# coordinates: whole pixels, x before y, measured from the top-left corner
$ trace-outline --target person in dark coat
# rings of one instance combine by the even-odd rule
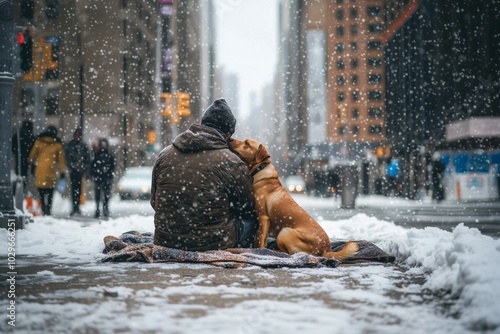
[[[24,191],[26,191],[27,185],[29,166],[29,154],[34,143],[35,139],[33,132],[33,122],[29,120],[24,120],[18,132],[13,135],[12,142],[12,148],[13,158],[15,161],[15,173],[23,177]]]
[[[432,198],[438,202],[444,199],[444,187],[442,181],[445,169],[445,166],[441,159],[441,156],[439,152],[436,152],[433,154],[431,166],[432,165],[431,175],[433,191],[432,192]]]
[[[70,215],[81,214],[80,205],[80,201],[82,189],[82,179],[86,172],[88,172],[90,161],[90,155],[88,146],[82,142],[82,129],[76,129],[73,135],[73,139],[66,145],[65,150],[66,162],[67,166],[70,170],[71,194],[72,202],[72,210]]]
[[[90,172],[95,185],[95,201],[96,205],[95,218],[100,218],[100,206],[101,196],[102,194],[103,212],[104,219],[109,217],[109,199],[110,201],[116,163],[116,159],[113,153],[109,151],[109,143],[105,138],[101,138],[98,143],[97,152],[96,150],[95,155],[90,165]]]
[[[38,135],[30,152],[29,159],[30,163],[36,164],[35,175],[35,183],[40,196],[43,215],[50,215],[53,199],[53,194],[57,181],[57,175],[59,172],[59,178],[64,180],[66,170],[63,143],[61,139],[57,136],[57,128],[51,124],[45,131]]]
[[[155,227],[154,244],[179,249],[194,251],[216,250],[237,247],[252,247],[255,240],[255,235],[258,225],[255,209],[252,179],[246,166],[229,148],[228,141],[235,130],[236,122],[230,108],[224,99],[217,99],[206,109],[199,124],[193,124],[176,138],[173,143],[161,151],[155,163],[152,177],[151,204],[155,212],[154,219]]]

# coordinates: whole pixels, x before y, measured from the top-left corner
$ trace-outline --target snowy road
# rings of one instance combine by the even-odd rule
[[[254,267],[243,269],[222,269],[204,265],[175,264],[101,263],[102,238],[107,235],[118,235],[128,230],[153,231],[152,217],[146,214],[112,218],[107,221],[80,221],[48,217],[37,218],[23,230],[17,231],[16,235],[15,328],[4,320],[0,325],[1,332],[30,333],[139,333],[403,333],[500,333],[500,240],[482,234],[477,230],[460,225],[451,232],[436,228],[406,229],[391,222],[360,214],[345,220],[319,220],[330,237],[337,239],[367,239],[397,258],[396,263],[341,266],[337,268],[297,269],[263,269]],[[0,251],[0,272],[3,283],[8,272],[5,246]],[[0,308],[8,316],[7,306],[11,299],[2,290]],[[6,232],[0,235],[0,245],[7,244]]]

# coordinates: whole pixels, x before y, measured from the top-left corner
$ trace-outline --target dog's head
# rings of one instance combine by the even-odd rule
[[[229,144],[230,149],[247,165],[250,171],[251,171],[263,163],[271,163],[270,155],[264,145],[258,141],[253,139],[246,139],[242,141],[234,139],[230,139]]]

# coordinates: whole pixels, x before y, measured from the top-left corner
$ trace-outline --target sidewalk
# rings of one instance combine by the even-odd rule
[[[341,209],[341,198],[321,198],[302,196],[294,196],[297,202],[305,208],[314,217],[329,220],[341,220],[348,219],[358,214],[363,214],[383,220],[392,222],[407,228],[413,228],[437,227],[450,231],[463,222],[465,226],[477,228],[484,234],[500,238],[500,201],[472,202],[442,201],[438,203],[428,198],[421,200],[410,200],[402,198],[377,195],[369,195],[367,196],[359,196],[356,200],[356,206],[352,209]]]

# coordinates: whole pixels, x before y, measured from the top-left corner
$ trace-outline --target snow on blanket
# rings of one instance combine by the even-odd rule
[[[174,262],[205,263],[228,268],[243,267],[247,265],[254,265],[267,268],[275,268],[288,267],[292,268],[303,267],[334,267],[340,264],[336,260],[299,253],[291,255],[269,249],[231,249],[200,252],[188,251],[153,245],[152,233],[142,233],[135,231],[124,232],[120,237],[108,236],[104,238],[105,247],[103,252],[108,255],[101,261],[106,262]],[[364,241],[359,241],[360,250],[356,256],[344,262],[363,262],[367,261],[392,262],[395,258],[387,254],[370,242]],[[341,249],[346,242],[338,242],[333,245],[334,251]]]

